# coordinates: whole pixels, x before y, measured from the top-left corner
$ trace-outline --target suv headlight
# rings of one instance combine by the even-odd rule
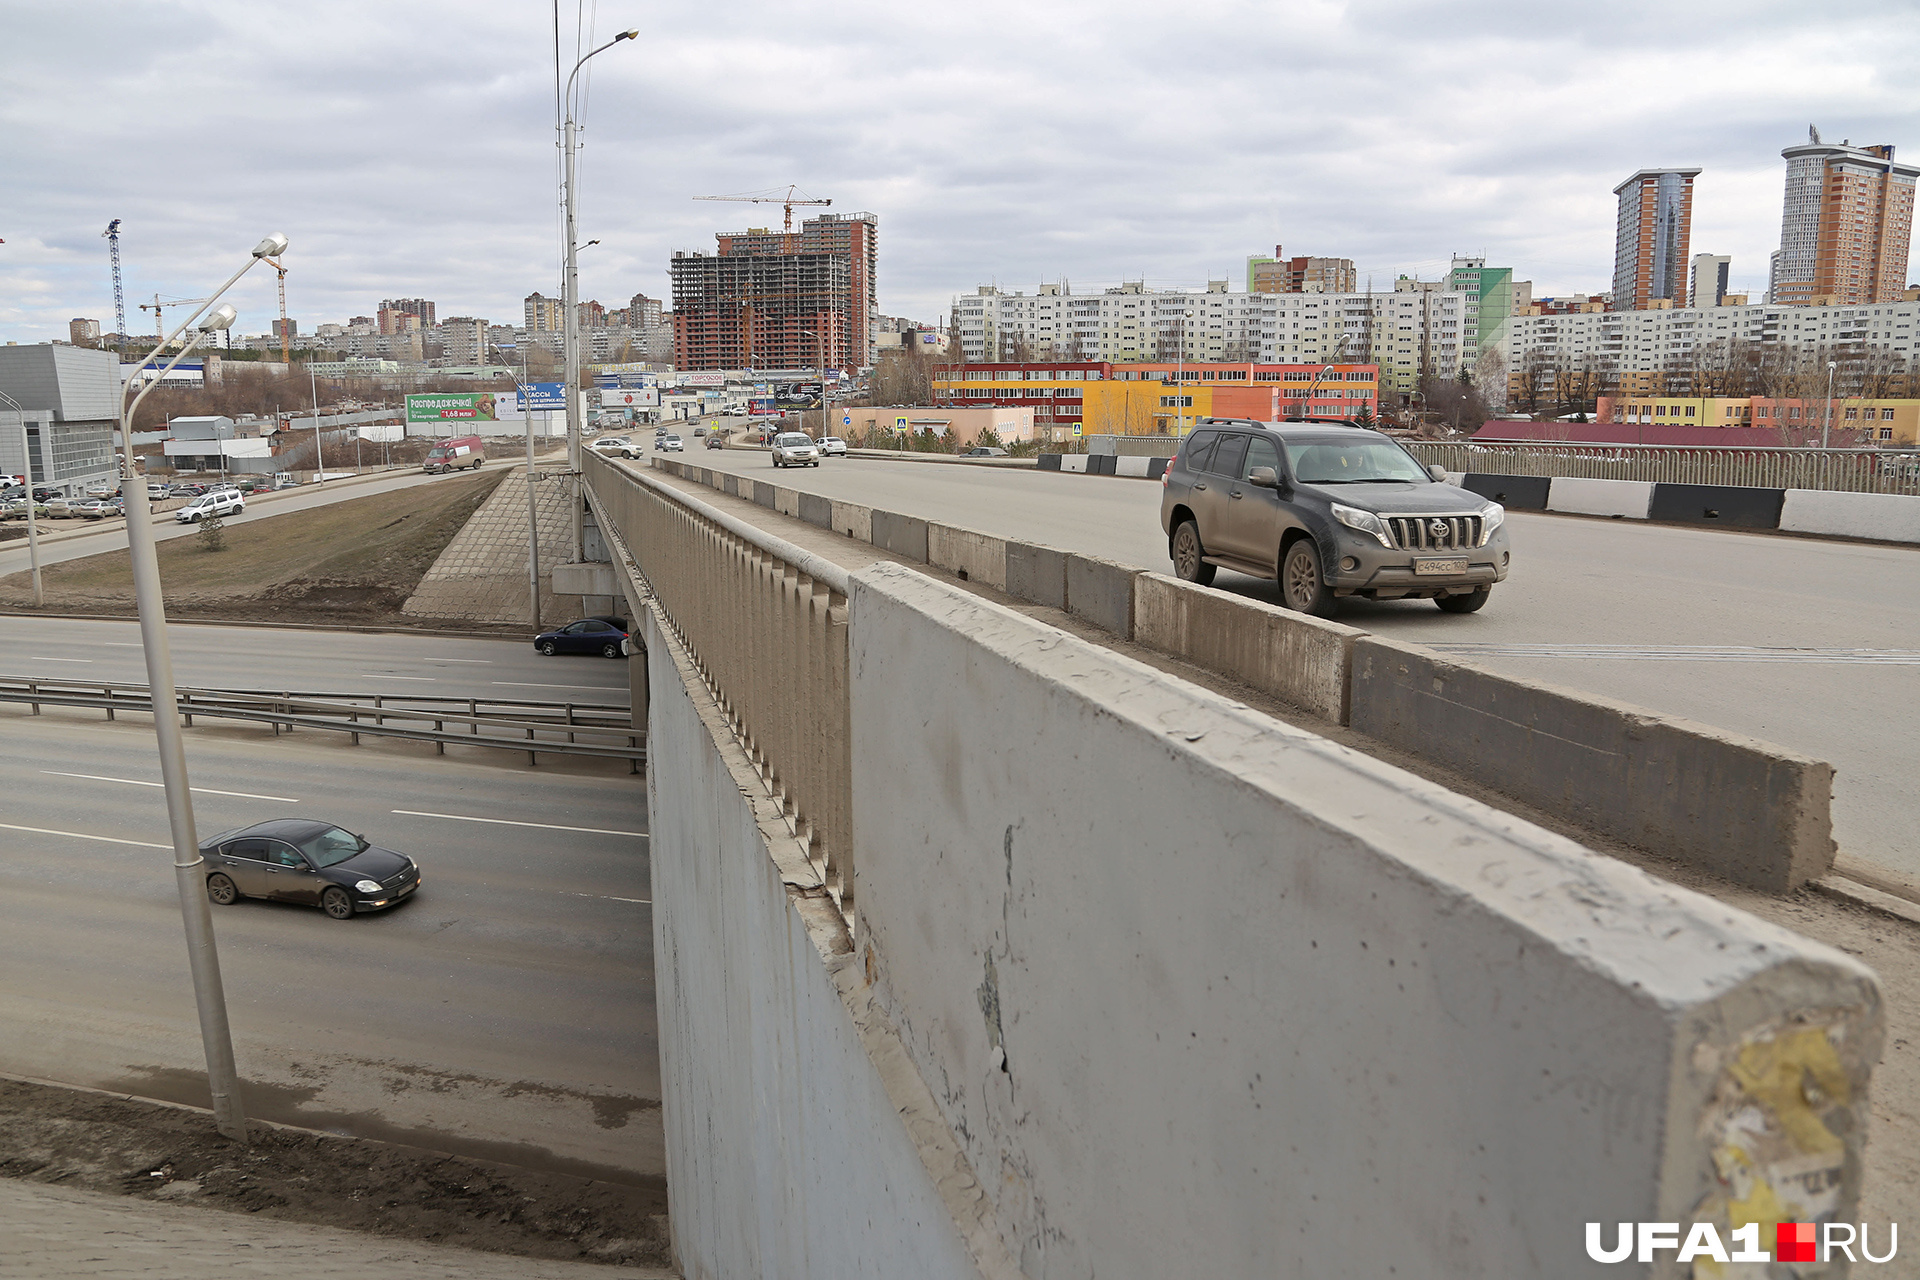
[[[1505,510],[1503,506],[1497,503],[1491,503],[1481,514],[1483,523],[1479,545],[1485,546],[1504,522]]]
[[[1374,513],[1333,502],[1331,512],[1335,520],[1348,527],[1373,536],[1384,546],[1391,548],[1392,544],[1387,528],[1378,516]]]

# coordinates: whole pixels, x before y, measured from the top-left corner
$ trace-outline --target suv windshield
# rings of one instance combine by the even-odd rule
[[[1350,442],[1323,442],[1284,440],[1284,446],[1297,483],[1318,485],[1381,482],[1432,482],[1424,470],[1399,445],[1383,440],[1360,439]]]
[[[314,866],[318,868],[330,867],[357,855],[364,847],[358,837],[335,826],[298,843],[300,848]]]

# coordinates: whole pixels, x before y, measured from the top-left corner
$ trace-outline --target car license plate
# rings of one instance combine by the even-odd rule
[[[1467,570],[1466,560],[1446,559],[1415,559],[1414,570],[1417,576],[1464,574]]]

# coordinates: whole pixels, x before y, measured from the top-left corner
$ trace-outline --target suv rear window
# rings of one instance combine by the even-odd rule
[[[1195,433],[1189,437],[1182,455],[1182,461],[1185,469],[1192,471],[1205,470],[1212,449],[1219,437],[1217,432],[1206,431]]]
[[[1223,436],[1206,470],[1223,475],[1238,477],[1245,458],[1249,437],[1235,434]]]

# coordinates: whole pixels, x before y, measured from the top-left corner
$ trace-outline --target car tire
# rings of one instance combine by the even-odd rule
[[[621,656],[620,647],[616,644],[608,643],[610,644],[603,645],[602,652],[603,657],[610,659],[616,659]]]
[[[237,887],[231,879],[223,874],[216,873],[207,878],[207,889],[209,900],[218,905],[232,905],[239,897]]]
[[[345,890],[337,886],[333,886],[322,892],[320,900],[321,909],[331,918],[337,920],[351,919],[354,914],[354,905],[351,897]]]
[[[1335,607],[1335,597],[1321,570],[1321,561],[1316,542],[1309,536],[1299,538],[1286,548],[1279,565],[1279,577],[1283,605],[1292,610],[1320,618],[1332,618]]]
[[[1214,581],[1217,567],[1203,561],[1204,551],[1196,522],[1190,519],[1184,521],[1174,530],[1170,551],[1178,579],[1206,587]]]
[[[1464,614],[1478,611],[1489,600],[1491,587],[1483,586],[1470,593],[1439,596],[1435,598],[1435,604],[1443,611],[1455,614]]]

